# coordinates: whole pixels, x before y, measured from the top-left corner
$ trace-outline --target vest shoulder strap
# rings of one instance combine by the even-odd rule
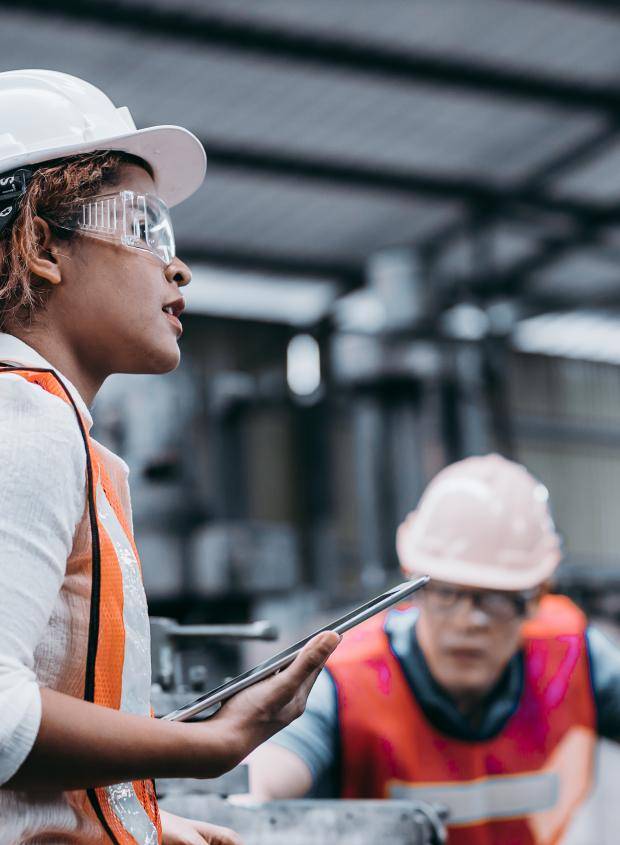
[[[560,636],[579,636],[585,633],[587,626],[587,619],[584,613],[569,599],[565,596],[557,595],[548,595],[541,600],[538,612],[532,619],[525,622],[523,628],[523,635],[526,640],[554,638]]]

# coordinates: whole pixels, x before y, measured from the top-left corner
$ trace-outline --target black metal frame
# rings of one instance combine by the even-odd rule
[[[280,149],[242,147],[217,138],[206,139],[211,165],[221,170],[257,173],[271,177],[346,187],[372,195],[377,193],[463,203],[463,221],[444,227],[441,232],[415,246],[435,254],[464,232],[474,231],[477,236],[498,219],[528,213],[558,215],[568,223],[561,232],[540,225],[551,233],[533,256],[519,262],[499,276],[490,269],[458,284],[482,295],[491,289],[497,293],[514,293],[523,288],[524,281],[575,246],[600,242],[606,227],[620,222],[620,212],[615,204],[560,199],[547,192],[548,183],[604,151],[620,137],[620,87],[575,81],[545,74],[523,73],[498,65],[425,54],[411,50],[386,47],[254,21],[240,21],[209,12],[196,14],[174,8],[160,9],[145,2],[127,5],[121,1],[74,0],[21,0],[20,10],[139,31],[141,35],[158,35],[179,42],[216,46],[237,53],[336,72],[378,78],[416,86],[423,85],[524,102],[543,103],[573,114],[598,113],[607,118],[606,125],[533,172],[518,187],[499,187],[491,182],[459,176],[376,167],[370,163],[310,157]],[[348,288],[359,284],[363,276],[363,266],[305,261],[305,256],[246,253],[222,249],[216,244],[201,244],[200,249],[185,245],[184,252],[210,262],[283,274],[290,273],[335,278]],[[544,0],[555,5],[576,6],[598,14],[617,15],[620,8],[613,0]],[[14,8],[14,3],[0,0],[0,7]]]
[[[62,15],[84,21],[136,29],[143,35],[152,34],[187,42],[211,45],[273,59],[395,80],[404,83],[433,85],[582,110],[607,112],[615,116],[620,112],[620,91],[610,86],[576,82],[531,73],[525,74],[472,60],[463,61],[406,50],[362,44],[342,37],[293,30],[256,21],[240,22],[207,11],[197,15],[177,8],[161,9],[146,2],[128,5],[117,0],[102,3],[97,0],[56,0],[52,6],[45,0],[21,0],[19,10],[34,10],[43,14]],[[16,8],[9,0],[1,0],[0,6]]]

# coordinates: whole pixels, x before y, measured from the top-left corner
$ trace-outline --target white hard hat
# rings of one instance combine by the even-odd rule
[[[117,108],[101,90],[77,77],[51,70],[19,70],[0,73],[0,174],[25,166],[76,154],[105,150],[125,151],[144,160],[152,167],[157,193],[168,206],[174,206],[194,193],[202,183],[206,170],[206,156],[202,144],[190,131],[177,126],[157,126],[138,130],[127,107]]]
[[[397,533],[397,550],[402,568],[408,574],[425,573],[439,580],[467,586],[503,590],[526,590],[542,584],[553,572],[561,559],[560,542],[549,510],[547,489],[522,466],[495,454],[469,458],[445,468],[430,482],[417,508],[400,526]]]

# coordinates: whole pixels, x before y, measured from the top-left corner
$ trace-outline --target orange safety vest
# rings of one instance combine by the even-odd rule
[[[389,798],[437,802],[449,808],[450,845],[550,845],[559,842],[576,806],[583,800],[590,784],[595,740],[595,709],[585,641],[586,618],[568,599],[558,596],[544,597],[537,617],[523,626],[524,687],[515,711],[496,737],[480,741],[464,741],[442,733],[430,723],[412,692],[401,665],[391,649],[384,626],[385,617],[372,620],[349,634],[327,665],[337,688],[342,764],[342,796],[348,798]],[[416,610],[392,611],[410,614],[413,625]]]
[[[120,710],[125,646],[123,575],[114,544],[98,514],[96,490],[101,489],[127,537],[139,562],[132,532],[104,466],[93,447],[86,425],[70,393],[53,370],[0,366],[0,372],[9,372],[20,376],[69,404],[75,412],[86,452],[88,510],[92,542],[91,560],[83,562],[91,571],[90,617],[83,699],[113,709]],[[135,781],[131,783],[89,789],[84,792],[82,801],[76,796],[74,800],[102,827],[106,843],[116,845],[156,845],[162,841],[161,825],[153,781]]]

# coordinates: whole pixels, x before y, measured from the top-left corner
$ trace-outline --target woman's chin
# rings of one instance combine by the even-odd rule
[[[171,344],[161,345],[156,348],[152,348],[144,357],[143,362],[143,366],[139,372],[156,375],[157,374],[164,374],[174,370],[179,366],[181,354],[178,345],[176,341]]]
[[[164,356],[154,361],[154,368],[152,371],[153,374],[163,374],[171,372],[177,368],[180,362],[181,356],[179,349],[177,345],[175,352],[164,357]]]

